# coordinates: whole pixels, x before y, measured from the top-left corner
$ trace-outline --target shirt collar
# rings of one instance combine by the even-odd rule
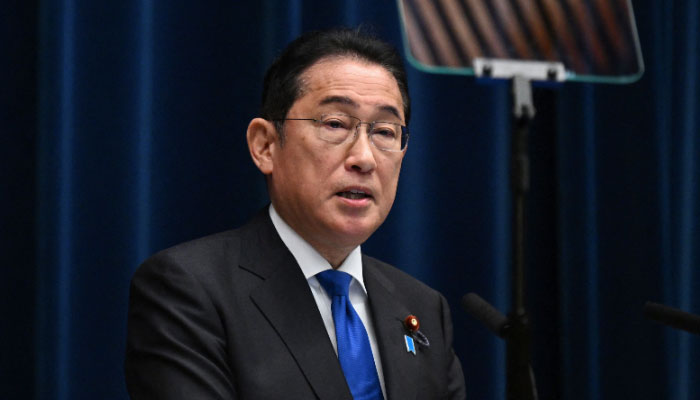
[[[332,268],[329,262],[325,259],[307,242],[282,219],[275,209],[273,205],[269,206],[269,215],[276,230],[283,242],[293,255],[307,280],[313,277],[318,273]],[[338,270],[348,273],[358,282],[365,293],[367,292],[364,284],[363,277],[361,252],[360,245],[353,249],[340,266]]]

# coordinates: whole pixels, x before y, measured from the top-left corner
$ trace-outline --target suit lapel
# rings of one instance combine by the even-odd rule
[[[250,294],[252,300],[274,328],[284,342],[319,399],[352,399],[345,378],[306,280],[292,255],[280,239],[265,210],[265,216],[259,216],[252,221],[244,238],[245,257],[242,257],[241,267],[263,278],[263,283]],[[339,391],[345,392],[340,396]]]
[[[383,367],[386,390],[388,399],[406,399],[415,398],[421,355],[420,351],[415,355],[407,351],[404,336],[406,332],[402,321],[412,312],[396,298],[394,284],[377,269],[373,267],[373,261],[363,256],[363,274],[368,293],[369,302],[378,342]]]

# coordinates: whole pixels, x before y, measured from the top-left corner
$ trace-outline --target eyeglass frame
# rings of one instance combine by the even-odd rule
[[[340,113],[321,114],[318,118],[290,118],[272,119],[269,121],[311,121],[320,125],[323,123],[323,117],[330,116],[345,116],[357,121],[353,130],[352,141],[357,139],[359,132],[359,127],[364,124],[368,125],[367,134],[369,139],[373,146],[379,150],[394,153],[404,152],[407,147],[410,134],[408,127],[399,123],[379,120],[370,122],[362,121],[361,119],[348,114]],[[372,138],[373,136],[372,129],[375,123],[383,123],[395,125],[400,128],[401,141],[403,142],[403,138],[405,135],[405,144],[401,149],[395,150],[378,147]],[[338,145],[348,142],[350,135],[344,140],[336,143],[319,137],[321,140]]]

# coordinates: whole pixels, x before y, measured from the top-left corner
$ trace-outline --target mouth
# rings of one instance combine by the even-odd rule
[[[371,198],[373,197],[370,192],[358,189],[351,189],[345,191],[337,192],[336,195],[345,198],[353,200],[365,199],[366,198]]]

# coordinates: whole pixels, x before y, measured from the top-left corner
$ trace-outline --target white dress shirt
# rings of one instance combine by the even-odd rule
[[[321,286],[315,275],[325,270],[332,269],[330,263],[325,259],[308,243],[285,222],[271,205],[269,209],[270,217],[275,228],[284,243],[295,258],[308,282],[309,286],[317,305],[333,347],[337,355],[337,343],[333,318],[331,308],[332,301],[330,297]],[[363,279],[362,263],[360,245],[351,251],[338,269],[353,276],[349,288],[349,299],[361,320],[367,332],[383,395],[386,399],[386,393],[382,366],[373,325],[371,320],[367,294]]]

